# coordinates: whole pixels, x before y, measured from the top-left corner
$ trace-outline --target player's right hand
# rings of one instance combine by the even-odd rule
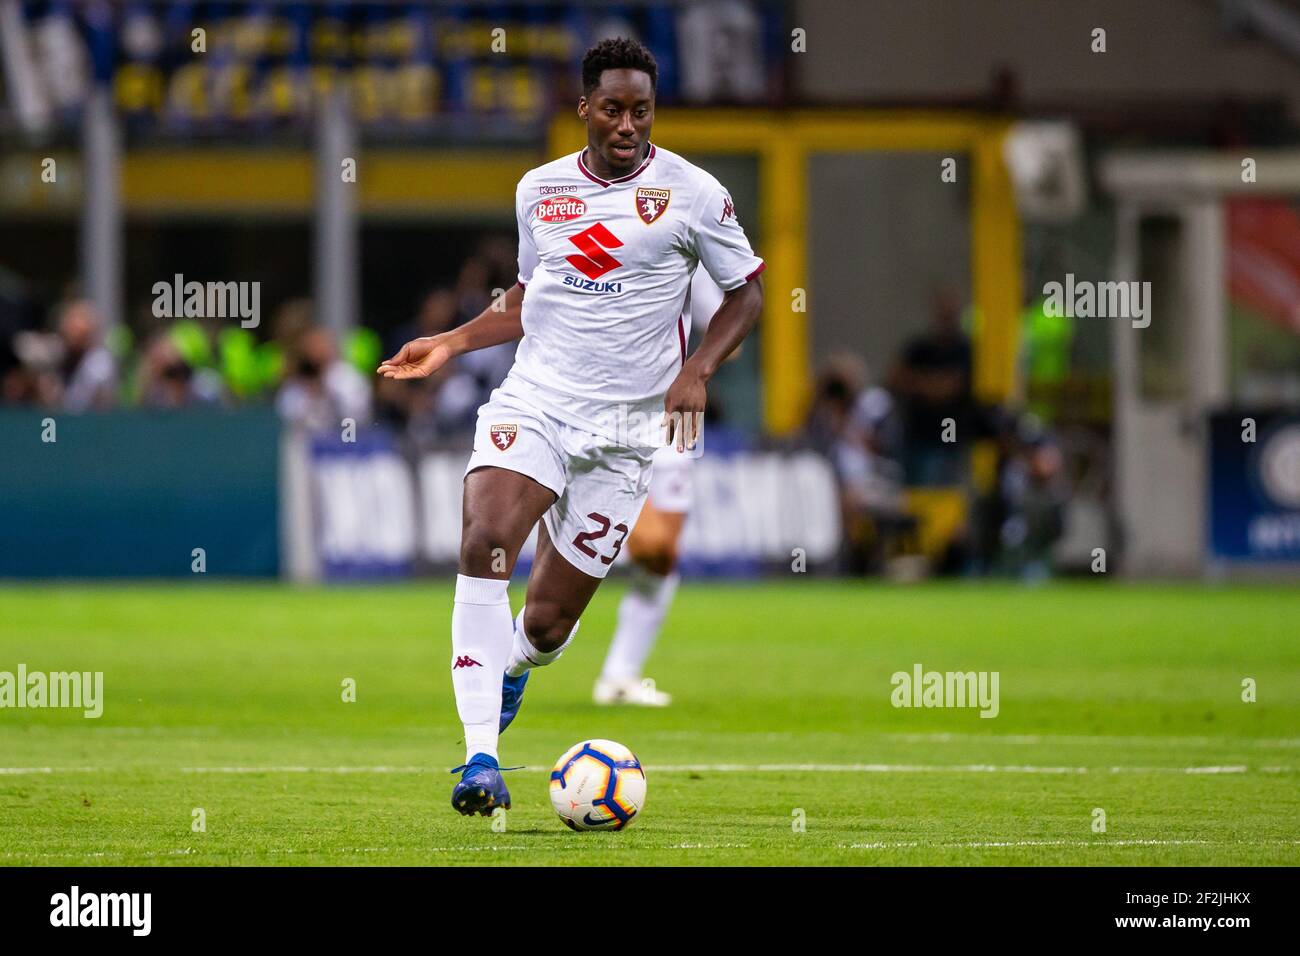
[[[442,335],[415,339],[407,343],[392,357],[381,363],[377,370],[380,375],[393,379],[408,379],[426,377],[445,365],[454,355],[451,349],[442,339]]]

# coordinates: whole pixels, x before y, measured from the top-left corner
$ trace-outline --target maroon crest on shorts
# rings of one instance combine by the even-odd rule
[[[506,451],[512,446],[517,436],[518,429],[516,424],[497,424],[490,427],[490,436],[495,447],[501,451]]]
[[[661,216],[669,204],[671,190],[645,187],[636,189],[635,201],[638,214],[645,224],[650,225]]]

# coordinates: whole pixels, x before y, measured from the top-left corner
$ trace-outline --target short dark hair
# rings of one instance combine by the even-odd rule
[[[602,73],[607,70],[630,69],[642,71],[650,77],[652,90],[657,87],[657,63],[653,55],[645,46],[635,39],[618,37],[603,40],[586,51],[582,64],[583,95],[588,96],[599,85]]]

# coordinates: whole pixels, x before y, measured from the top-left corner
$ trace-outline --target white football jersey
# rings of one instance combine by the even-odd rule
[[[553,417],[622,443],[651,446],[660,443],[663,397],[686,358],[692,278],[699,264],[722,290],[734,290],[761,272],[765,264],[755,256],[739,223],[729,194],[713,176],[669,151],[650,145],[646,159],[634,172],[613,181],[601,180],[585,165],[582,150],[532,170],[518,184],[516,202],[519,236],[519,281],[525,290],[522,312],[524,335],[503,389],[526,397]]]
[[[713,280],[706,270],[697,269],[692,280],[689,303],[690,308],[685,317],[686,321],[685,331],[688,342],[692,333],[698,331],[702,336],[707,330],[713,317],[723,302],[724,292]]]

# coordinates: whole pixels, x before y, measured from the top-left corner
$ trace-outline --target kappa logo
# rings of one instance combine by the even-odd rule
[[[501,451],[506,451],[513,445],[518,433],[518,426],[514,424],[498,424],[490,426],[490,435],[494,445]]]
[[[730,218],[734,220],[736,217],[733,202],[729,196],[724,196],[724,206],[719,220],[719,224],[723,224],[726,219]]]
[[[562,195],[543,200],[536,206],[534,217],[541,221],[549,223],[557,223],[570,221],[582,217],[586,212],[586,202],[574,195]]]
[[[462,655],[456,659],[453,665],[453,669],[457,669],[463,667],[482,666],[481,664],[468,655]]]
[[[661,217],[668,206],[672,190],[642,187],[636,190],[635,199],[637,213],[645,224],[651,224]]]

